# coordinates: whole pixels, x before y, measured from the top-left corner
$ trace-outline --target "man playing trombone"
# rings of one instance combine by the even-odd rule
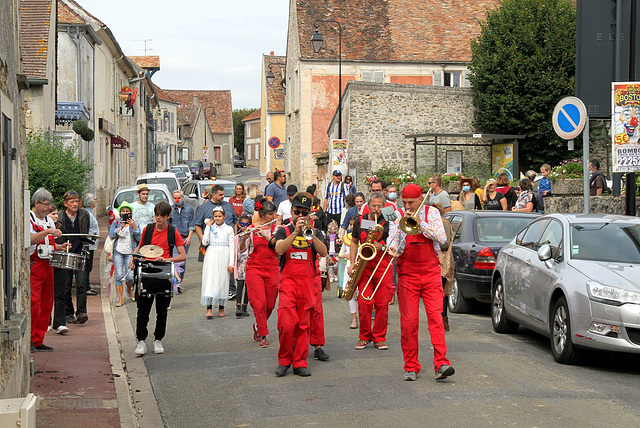
[[[278,327],[280,347],[278,353],[278,366],[275,372],[278,377],[285,376],[292,365],[294,374],[301,376],[312,375],[306,366],[310,340],[309,331],[311,310],[315,303],[320,285],[316,280],[316,267],[315,263],[317,256],[326,257],[327,251],[323,233],[312,226],[309,218],[313,197],[307,193],[298,193],[292,198],[291,223],[277,231],[275,237],[275,249],[280,258],[280,274],[278,320]]]
[[[397,264],[398,276],[398,298],[401,327],[401,344],[404,358],[405,380],[414,382],[421,368],[418,358],[419,344],[418,340],[420,299],[424,302],[431,341],[434,351],[433,363],[437,380],[442,380],[456,373],[446,356],[447,352],[443,322],[441,314],[442,310],[443,293],[440,268],[438,257],[439,245],[446,242],[446,235],[439,211],[434,207],[424,206],[424,198],[420,186],[411,183],[402,189],[402,201],[407,215],[400,220],[399,231],[389,244],[390,252],[399,255]]]
[[[381,193],[373,193],[368,201],[369,213],[363,215],[354,222],[350,252],[350,258],[351,264],[348,271],[350,276],[360,271],[359,279],[355,278],[359,291],[358,305],[359,311],[359,340],[354,348],[359,350],[364,349],[372,341],[378,350],[387,350],[386,337],[388,322],[388,306],[394,293],[393,270],[388,268],[392,258],[386,251],[385,244],[390,236],[395,234],[396,227],[394,223],[385,221],[381,211],[385,204],[385,196]],[[372,311],[375,307],[375,319],[372,326]]]

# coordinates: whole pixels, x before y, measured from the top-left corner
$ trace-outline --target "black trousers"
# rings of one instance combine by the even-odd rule
[[[86,300],[86,287],[88,283],[88,271],[78,271],[63,269],[54,269],[54,316],[53,327],[57,328],[62,325],[66,325],[66,317],[80,314],[87,313]],[[74,309],[72,297],[72,289],[74,276],[76,281],[76,308]]]
[[[142,297],[136,294],[137,314],[136,337],[139,340],[144,341],[148,335],[147,325],[148,326],[151,309],[155,299],[156,317],[156,321],[154,334],[155,340],[161,340],[165,336],[167,320],[168,308],[171,302],[171,297],[164,294],[150,295],[147,297]]]
[[[246,287],[246,281],[244,280],[237,280],[237,286],[236,305],[245,305],[245,307],[248,303],[248,295]]]
[[[90,273],[92,272],[94,257],[94,250],[88,250],[89,252],[89,256],[87,260],[87,273],[85,279],[85,291],[87,291],[91,290],[90,283]]]

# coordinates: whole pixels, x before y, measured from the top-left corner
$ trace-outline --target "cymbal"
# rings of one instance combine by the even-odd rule
[[[145,245],[140,248],[140,253],[143,257],[152,258],[156,258],[162,256],[164,252],[164,250],[160,247],[156,245]]]

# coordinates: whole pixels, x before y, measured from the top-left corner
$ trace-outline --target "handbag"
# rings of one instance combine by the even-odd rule
[[[113,252],[115,240],[115,238],[107,237],[104,243],[103,247],[103,251],[107,253],[112,254]]]

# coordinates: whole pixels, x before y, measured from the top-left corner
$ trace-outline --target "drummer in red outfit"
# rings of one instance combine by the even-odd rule
[[[327,251],[322,231],[312,228],[313,236],[308,239],[304,236],[305,223],[312,207],[312,196],[307,193],[297,193],[292,202],[292,212],[291,224],[281,229],[276,232],[276,253],[281,256],[281,268],[279,290],[278,327],[280,347],[278,353],[278,366],[275,372],[277,376],[285,376],[292,365],[294,374],[301,376],[307,376],[312,375],[307,367],[307,357],[309,349],[310,338],[309,334],[310,314],[316,300],[317,293],[316,270],[315,261],[317,256],[326,257]]]
[[[365,268],[357,285],[359,290],[358,307],[360,324],[359,341],[354,347],[359,350],[364,349],[372,340],[376,349],[387,350],[386,337],[388,322],[388,307],[394,293],[393,268],[386,269],[392,259],[388,253],[383,256],[388,238],[396,229],[395,224],[391,225],[391,234],[390,233],[390,223],[385,221],[381,211],[385,204],[385,196],[381,193],[373,193],[370,197],[368,205],[370,212],[361,216],[354,224],[350,251],[351,263],[348,272],[350,277],[355,263],[359,244],[366,241],[369,233],[374,233],[375,224],[382,226],[383,232],[381,236],[372,243],[377,250],[374,258],[366,262]],[[372,311],[375,307],[375,319],[372,326]],[[370,223],[370,228],[364,228],[366,223]],[[372,300],[366,300],[365,297],[369,298],[373,295]],[[373,293],[379,283],[377,291]]]
[[[437,254],[440,250],[439,245],[446,242],[446,235],[439,212],[435,207],[426,206],[421,209],[417,216],[420,222],[421,233],[409,236],[400,230],[389,244],[391,254],[400,254],[397,264],[398,278],[398,298],[401,327],[401,344],[404,358],[405,380],[414,381],[421,369],[418,358],[419,344],[418,340],[420,300],[422,299],[425,307],[431,341],[434,351],[433,362],[437,381],[452,375],[456,372],[445,355],[447,351],[444,326],[441,314],[442,310],[443,293],[439,262]],[[419,208],[423,198],[422,191],[419,185],[411,184],[404,187],[402,194],[402,200],[406,213],[410,214]]]
[[[276,207],[274,203],[259,195],[255,201],[255,209],[258,214],[258,218],[250,228],[254,228],[255,232],[243,235],[240,241],[239,248],[241,252],[248,248],[249,254],[245,274],[247,291],[250,304],[254,311],[255,321],[253,328],[253,340],[260,343],[260,347],[268,347],[269,343],[267,339],[269,333],[267,322],[275,306],[278,294],[278,282],[279,278],[278,267],[279,262],[275,250],[275,241],[274,236],[276,227],[275,222],[265,226],[265,224],[276,219]]]
[[[31,344],[37,351],[50,351],[54,349],[42,343],[49,324],[54,298],[54,284],[53,269],[49,263],[50,253],[56,249],[65,250],[70,247],[69,243],[57,245],[52,237],[60,237],[62,233],[54,224],[48,215],[52,208],[53,200],[51,193],[44,188],[40,188],[32,195],[32,203],[33,207],[30,213],[30,251],[31,271],[30,280],[31,322]]]

